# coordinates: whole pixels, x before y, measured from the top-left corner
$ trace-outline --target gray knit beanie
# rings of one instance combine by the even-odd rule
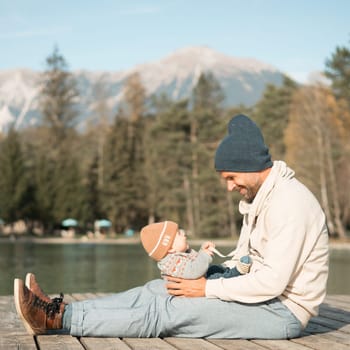
[[[257,172],[272,167],[273,163],[272,163],[268,148],[265,144],[261,131],[255,123],[245,115],[237,115],[231,119],[228,125],[228,130],[229,134],[223,139],[216,150],[215,159],[215,167],[217,171],[240,172]]]

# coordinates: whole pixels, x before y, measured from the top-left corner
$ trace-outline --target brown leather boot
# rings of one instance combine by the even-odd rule
[[[26,287],[33,293],[41,299],[49,303],[51,302],[51,298],[43,292],[37,282],[34,274],[32,273],[27,273],[26,277],[25,282]]]
[[[23,281],[19,279],[15,279],[14,284],[14,298],[17,312],[22,319],[29,334],[37,335],[40,334],[45,334],[49,330],[62,329],[62,318],[64,310],[63,295],[58,298],[51,299],[50,302],[45,301],[30,291],[25,285]]]

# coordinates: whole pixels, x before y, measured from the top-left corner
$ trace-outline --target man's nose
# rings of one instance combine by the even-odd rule
[[[227,190],[230,192],[234,190],[236,186],[234,182],[232,181],[227,181]]]

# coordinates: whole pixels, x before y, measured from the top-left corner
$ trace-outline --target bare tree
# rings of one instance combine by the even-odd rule
[[[345,230],[341,220],[341,210],[337,182],[336,166],[335,166],[337,150],[339,147],[339,122],[334,99],[330,91],[325,87],[319,85],[317,86],[308,86],[301,89],[296,92],[292,106],[290,121],[285,134],[287,149],[287,160],[299,173],[304,180],[320,199],[323,208],[327,217],[328,224],[331,234],[337,234],[341,237],[345,237]]]
[[[125,84],[124,93],[124,101],[126,104],[126,113],[129,117],[129,123],[128,138],[131,143],[133,142],[135,130],[135,125],[145,113],[145,106],[146,92],[141,80],[140,74],[137,72],[133,72],[127,79]]]

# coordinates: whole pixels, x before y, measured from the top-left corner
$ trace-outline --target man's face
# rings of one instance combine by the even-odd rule
[[[227,172],[223,171],[225,172],[221,172],[221,178],[226,181],[226,186],[228,191],[235,191],[239,192],[242,197],[249,203],[253,201],[263,181],[262,177],[260,172],[243,173],[239,172]]]

